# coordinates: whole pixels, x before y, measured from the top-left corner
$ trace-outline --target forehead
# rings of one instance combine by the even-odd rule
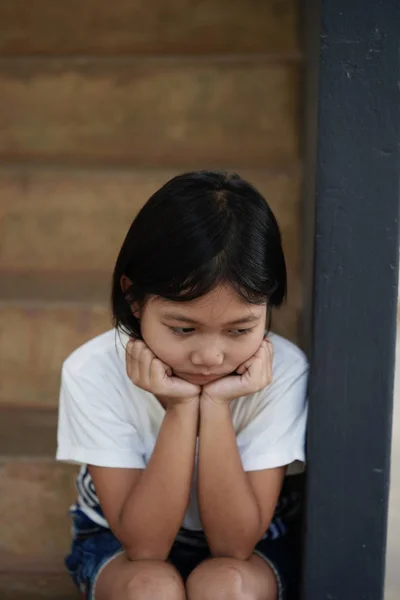
[[[247,303],[237,295],[231,287],[227,286],[219,286],[205,295],[189,302],[175,302],[159,298],[154,300],[154,306],[159,314],[163,316],[171,314],[178,314],[192,319],[205,324],[221,324],[231,322],[251,316],[259,318],[264,317],[266,310],[266,304],[256,305]]]

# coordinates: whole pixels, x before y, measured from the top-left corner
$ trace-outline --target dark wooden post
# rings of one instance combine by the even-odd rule
[[[399,240],[398,218],[399,214],[400,70],[400,2],[396,0],[312,0],[307,4],[308,22],[305,30],[308,49],[306,162],[305,239],[314,241],[305,246],[306,282],[311,283],[311,268],[313,264],[311,312],[305,317],[306,343],[311,352],[311,362],[306,524],[303,593],[304,600],[381,600],[383,594],[389,479]]]

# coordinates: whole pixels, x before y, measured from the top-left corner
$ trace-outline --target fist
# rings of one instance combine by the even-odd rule
[[[237,375],[224,377],[203,387],[201,398],[211,400],[217,403],[226,403],[240,397],[255,393],[269,385],[272,380],[273,345],[268,339],[264,339],[256,353],[236,369]]]
[[[159,399],[170,405],[183,403],[199,398],[200,394],[200,387],[192,384],[177,377],[173,376],[171,368],[156,357],[143,341],[137,340],[130,340],[127,345],[126,350],[126,370],[128,376],[134,384],[144,390],[152,393]]]

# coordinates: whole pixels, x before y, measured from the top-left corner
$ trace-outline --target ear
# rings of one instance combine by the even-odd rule
[[[125,294],[132,285],[132,281],[125,275],[122,275],[120,279],[120,283],[122,292]]]
[[[141,310],[139,304],[135,302],[132,302],[129,296],[129,289],[133,286],[132,282],[126,275],[122,275],[120,281],[121,289],[123,293],[128,304],[129,304],[133,314],[139,320],[141,315]]]
[[[135,303],[131,306],[133,315],[140,321],[141,315],[141,310],[138,304],[136,303]]]

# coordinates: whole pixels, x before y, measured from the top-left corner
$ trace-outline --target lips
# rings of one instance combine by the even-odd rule
[[[205,382],[203,383],[214,381],[218,379],[224,375],[220,374],[198,374],[186,373],[182,373],[181,376],[185,379],[192,382],[198,382],[200,383]]]

